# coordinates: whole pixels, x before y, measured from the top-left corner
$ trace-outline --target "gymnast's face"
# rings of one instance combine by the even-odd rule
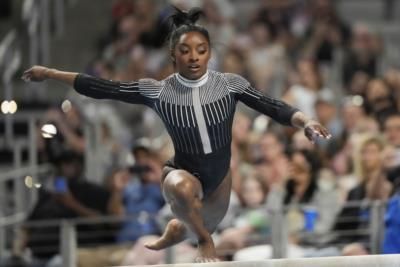
[[[207,65],[211,55],[210,49],[210,45],[205,36],[198,32],[194,31],[182,34],[172,52],[172,56],[176,66],[178,72],[183,76],[188,79],[195,80],[200,78],[206,73],[207,69]]]

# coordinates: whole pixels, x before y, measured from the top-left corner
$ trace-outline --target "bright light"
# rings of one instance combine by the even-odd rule
[[[359,95],[355,95],[357,96],[353,96],[352,100],[353,104],[357,106],[361,106],[363,103],[363,97]]]
[[[1,110],[3,114],[5,114],[9,113],[10,109],[10,103],[7,101],[3,101],[1,105]]]
[[[52,138],[57,134],[57,130],[55,126],[52,124],[44,124],[41,129],[42,133],[42,137],[47,138]]]
[[[32,188],[33,186],[33,178],[30,176],[26,176],[24,180],[25,185],[29,188]]]
[[[66,113],[70,111],[72,106],[71,102],[68,100],[64,100],[61,106],[61,110],[62,109],[64,113]]]
[[[18,108],[17,104],[13,99],[11,102],[10,100],[8,107],[9,105],[8,109],[10,114],[14,114],[17,110]]]
[[[34,181],[34,178],[31,176],[26,176],[24,180],[25,185],[30,189],[35,188],[41,188],[42,185],[39,183]]]
[[[262,133],[266,131],[268,127],[269,123],[268,117],[260,115],[262,116],[258,116],[254,121],[253,126],[253,130],[257,132],[258,133]]]

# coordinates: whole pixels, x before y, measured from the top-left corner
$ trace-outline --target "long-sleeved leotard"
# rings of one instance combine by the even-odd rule
[[[99,79],[83,74],[77,76],[74,86],[77,92],[90,97],[100,99],[114,99],[135,104],[143,104],[151,108],[159,115],[172,139],[175,151],[175,157],[169,163],[172,167],[183,169],[198,177],[202,185],[204,194],[208,195],[216,189],[228,172],[230,165],[231,151],[230,147],[232,138],[231,131],[234,114],[237,101],[241,101],[250,107],[270,117],[281,124],[290,125],[292,116],[298,110],[281,101],[265,96],[251,86],[247,80],[236,74],[209,71],[197,81],[187,79],[176,73],[161,81],[150,79],[142,79],[132,82],[118,82]]]

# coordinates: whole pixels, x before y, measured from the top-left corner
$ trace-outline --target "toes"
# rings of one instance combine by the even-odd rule
[[[152,243],[147,243],[143,245],[145,246],[145,247],[152,250],[158,250],[156,244]]]
[[[209,258],[197,257],[195,260],[196,263],[206,263],[215,262],[219,262],[221,261],[217,258]]]

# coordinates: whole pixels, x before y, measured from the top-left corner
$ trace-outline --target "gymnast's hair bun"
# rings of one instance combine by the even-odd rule
[[[177,28],[181,26],[182,25],[194,25],[196,22],[200,17],[200,16],[204,14],[201,8],[196,7],[189,10],[188,12],[180,10],[180,9],[174,6],[173,5],[174,11],[174,12],[170,17],[171,22],[173,26]]]

